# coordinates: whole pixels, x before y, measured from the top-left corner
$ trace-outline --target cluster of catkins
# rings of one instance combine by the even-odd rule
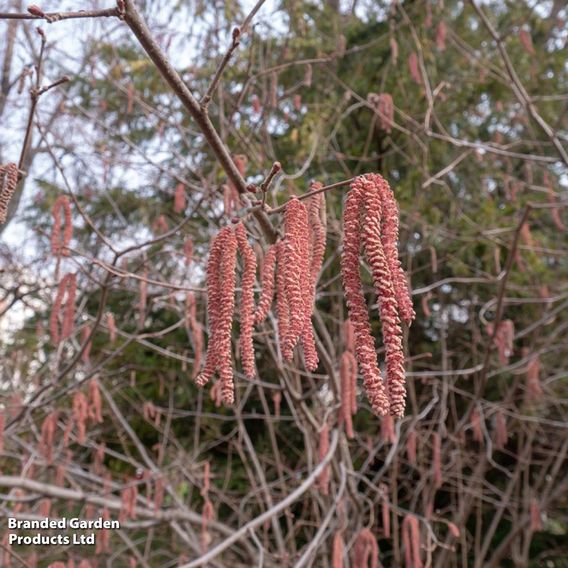
[[[291,361],[295,346],[300,342],[303,348],[306,368],[312,371],[316,369],[319,363],[311,320],[315,295],[315,287],[324,256],[326,232],[323,217],[323,193],[310,196],[307,205],[295,197],[290,201],[284,214],[285,236],[269,248],[264,259],[261,272],[262,292],[258,303],[255,307],[254,290],[257,267],[256,255],[248,241],[245,226],[240,222],[222,229],[212,242],[207,269],[208,313],[210,332],[208,348],[204,368],[195,380],[202,387],[218,372],[221,398],[227,405],[234,402],[234,383],[231,350],[231,335],[235,305],[236,265],[238,252],[242,259],[239,350],[244,374],[252,379],[255,373],[255,359],[253,343],[253,327],[263,322],[269,311],[276,291],[279,343],[283,359]],[[320,185],[315,183],[312,190],[319,189]]]
[[[196,380],[201,387],[219,372],[221,400],[230,405],[234,399],[234,383],[231,350],[231,335],[234,315],[237,253],[243,258],[241,289],[239,349],[244,373],[249,379],[255,375],[255,362],[252,334],[254,324],[260,324],[268,315],[275,293],[279,348],[284,361],[291,361],[295,347],[301,343],[306,368],[313,372],[319,364],[312,324],[316,285],[325,252],[326,238],[324,193],[319,191],[304,201],[294,197],[286,205],[284,216],[284,236],[269,248],[263,261],[261,279],[262,293],[255,309],[253,288],[256,275],[256,256],[248,241],[244,225],[240,222],[222,229],[213,240],[207,269],[208,311],[210,330],[209,344],[204,368]],[[355,411],[357,364],[363,376],[365,389],[374,412],[380,415],[403,416],[405,404],[405,394],[401,320],[410,325],[415,316],[405,275],[401,267],[397,250],[399,211],[393,192],[386,181],[378,174],[367,174],[356,178],[351,184],[344,212],[344,239],[341,268],[349,315],[346,325],[346,349],[341,361],[342,407],[339,420],[345,424],[348,436],[352,436],[351,416]],[[360,252],[364,246],[377,294],[386,355],[386,384],[381,377],[359,270]],[[311,188],[314,193],[323,186],[316,182]]]
[[[397,246],[399,225],[399,211],[394,195],[388,183],[379,174],[368,174],[358,177],[353,181],[347,196],[343,217],[344,223],[344,240],[341,261],[342,276],[349,317],[353,329],[355,353],[364,382],[364,386],[373,411],[382,416],[389,414],[400,418],[404,412],[406,395],[401,320],[409,326],[415,317],[406,277],[399,261]],[[379,366],[360,274],[360,251],[364,248],[376,291],[382,328],[386,362],[386,384],[382,378]]]

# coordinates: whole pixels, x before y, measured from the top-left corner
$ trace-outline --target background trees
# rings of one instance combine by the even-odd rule
[[[113,15],[53,22],[3,18],[0,163],[19,162],[23,175],[2,233],[0,348],[4,447],[1,459],[2,515],[31,518],[40,514],[122,518],[122,530],[99,535],[98,565],[171,566],[193,560],[251,522],[255,527],[210,560],[210,565],[331,565],[332,543],[339,533],[345,544],[344,565],[357,566],[354,543],[363,528],[370,528],[385,567],[405,564],[404,518],[419,520],[421,562],[439,566],[560,566],[565,553],[566,440],[566,125],[565,10],[560,3],[405,2],[288,2],[262,5],[248,25],[242,25],[253,6],[233,3],[136,3],[160,46],[197,100],[207,91],[238,24],[241,38],[213,93],[208,115],[228,154],[238,164],[246,182],[260,184],[277,160],[283,166],[266,197],[269,208],[307,190],[312,178],[330,185],[375,170],[391,181],[401,208],[401,254],[412,283],[417,318],[406,336],[409,399],[406,417],[393,427],[372,415],[361,393],[351,441],[337,425],[340,362],[346,313],[339,274],[344,185],[326,192],[327,250],[318,286],[315,326],[322,363],[315,373],[305,373],[300,355],[295,365],[284,364],[277,349],[274,313],[255,333],[258,378],[251,382],[238,375],[235,407],[226,409],[193,384],[200,339],[207,345],[204,275],[211,237],[235,215],[244,218],[260,259],[268,244],[266,233],[231,193],[224,160],[177,94],[172,91],[125,21]],[[58,284],[66,273],[77,274],[76,311],[72,336],[54,346],[48,328]],[[70,197],[74,230],[67,258],[51,253],[52,206],[61,194]],[[332,430],[331,492],[323,496],[316,483],[297,493],[315,473],[323,423]],[[78,548],[37,548],[38,565],[86,557]],[[8,547],[5,541],[3,563],[32,562],[30,548]],[[64,75],[71,79],[40,95],[30,123],[30,89],[56,84]],[[392,125],[374,95],[390,94],[394,105]],[[79,7],[45,2],[40,10],[65,12]],[[25,14],[26,5],[14,1],[5,12]],[[282,214],[267,215],[275,231],[281,230]],[[195,299],[195,318],[188,317],[188,291]],[[116,9],[92,4],[80,9]],[[22,150],[29,123],[29,147]]]

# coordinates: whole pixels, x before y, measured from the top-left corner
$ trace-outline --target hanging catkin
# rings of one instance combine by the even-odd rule
[[[433,435],[432,443],[433,445],[432,453],[433,451],[432,458],[433,468],[434,486],[437,490],[441,487],[443,483],[442,473],[441,458],[441,435],[436,431]]]
[[[111,312],[107,312],[106,317],[107,324],[109,331],[109,336],[111,344],[114,344],[116,340],[117,334],[115,318],[113,313]]]
[[[319,362],[311,320],[313,313],[317,281],[322,267],[326,244],[325,209],[325,194],[322,192],[309,198],[308,207],[309,251],[309,285],[305,299],[306,307],[306,320],[301,335],[306,367],[310,371],[315,371]],[[310,186],[310,191],[316,191],[324,186],[319,182],[315,182]]]
[[[420,536],[418,519],[415,515],[408,514],[404,519],[402,526],[402,531],[405,560],[405,568],[422,568],[422,563],[420,553]]]
[[[353,549],[353,568],[378,568],[378,559],[379,549],[375,538],[370,529],[364,527],[358,534]]]
[[[194,293],[190,291],[186,296],[186,326],[192,337],[194,353],[194,361],[192,374],[192,378],[195,379],[199,373],[201,362],[203,347],[203,332],[201,326],[197,320],[196,313],[196,301]]]
[[[16,163],[9,163],[5,165],[0,165],[0,224],[4,224],[7,218],[8,208],[10,201],[17,186],[18,178],[18,169]]]
[[[235,233],[239,252],[243,260],[243,270],[241,282],[242,293],[240,307],[240,339],[239,344],[244,374],[250,379],[254,378],[255,372],[255,359],[253,341],[254,309],[254,285],[256,274],[257,263],[255,253],[247,239],[246,230],[242,223],[236,224]]]
[[[174,209],[175,213],[180,213],[184,211],[186,206],[186,201],[185,188],[184,184],[180,182],[176,186],[174,198]]]
[[[384,251],[391,273],[395,295],[400,317],[407,325],[411,324],[416,316],[412,303],[407,280],[399,259],[397,247],[399,236],[399,222],[400,212],[394,194],[387,181],[381,176],[377,174],[369,174],[369,178],[376,184],[382,201],[381,235]]]
[[[51,251],[54,256],[69,256],[69,251],[67,248],[72,237],[73,229],[70,204],[67,196],[63,195],[57,198],[52,209],[53,223],[51,239]],[[62,232],[62,227],[61,210],[63,210],[64,220],[64,227]]]
[[[353,354],[349,351],[345,351],[341,356],[340,365],[340,369],[341,403],[339,415],[339,425],[344,424],[346,436],[350,439],[354,436],[352,419],[352,415],[356,413],[356,395],[355,391],[356,387],[357,364]]]
[[[219,372],[221,384],[221,397],[225,403],[232,404],[234,397],[234,389],[231,350],[231,335],[234,309],[235,277],[237,246],[237,240],[234,232],[231,227],[224,227],[213,240],[207,270],[208,312],[209,318],[210,334],[205,366],[203,370],[196,380],[198,385],[202,386],[208,382],[215,372]]]
[[[342,533],[341,531],[337,531],[334,536],[333,540],[332,551],[332,568],[343,568],[344,564],[343,560],[344,552],[345,547]]]
[[[75,300],[77,283],[75,274],[69,273],[62,278],[59,284],[57,293],[54,302],[50,318],[50,331],[53,344],[56,345],[61,341],[69,337],[73,331],[75,314]],[[60,328],[59,317],[63,307],[63,321]],[[65,298],[65,306],[62,305]]]
[[[306,294],[310,287],[309,245],[308,212],[304,204],[294,196],[288,203],[284,216],[285,233],[284,246],[284,263],[280,264],[278,270],[283,273],[285,291],[289,308],[289,323],[288,334],[284,337],[283,350],[284,360],[291,361],[293,350],[300,337],[310,315],[310,308],[307,304]]]
[[[318,452],[319,462],[322,462],[329,450],[329,428],[326,422],[320,430]],[[329,495],[329,490],[330,475],[329,472],[329,463],[323,469],[318,478],[318,487],[322,495]]]
[[[422,85],[422,78],[421,74],[419,70],[418,56],[417,56],[416,52],[412,52],[409,56],[408,61],[409,70],[413,81],[418,85]]]
[[[391,414],[399,417],[404,414],[406,392],[404,374],[404,357],[402,349],[402,332],[397,307],[397,298],[394,287],[394,276],[384,248],[384,238],[381,240],[381,221],[383,225],[383,233],[387,232],[387,227],[393,223],[387,216],[387,212],[383,209],[377,183],[370,175],[363,182],[362,190],[365,194],[364,204],[365,210],[365,223],[363,229],[363,239],[369,264],[378,296],[379,311],[383,329],[383,340],[385,345],[387,374],[387,389]]]
[[[72,405],[73,415],[73,419],[77,427],[77,440],[79,444],[84,444],[86,441],[86,427],[89,414],[88,401],[85,395],[81,391],[77,391],[74,396]]]
[[[496,415],[495,422],[495,426],[494,441],[496,449],[501,450],[506,446],[508,439],[507,427],[506,423],[506,419],[502,409],[499,409]]]
[[[277,244],[277,252],[276,289],[276,302],[278,325],[278,334],[281,353],[284,349],[284,343],[289,333],[290,319],[290,311],[285,283],[285,276],[286,272],[284,268],[286,266],[284,241],[280,240]]]
[[[411,465],[416,466],[417,462],[417,435],[415,430],[413,430],[408,433],[406,444],[406,452],[408,460]]]
[[[99,424],[103,422],[102,413],[102,401],[100,393],[99,384],[98,379],[95,377],[89,381],[88,389],[89,397],[89,418],[96,423]]]
[[[41,432],[40,451],[46,460],[47,464],[51,464],[53,460],[53,454],[55,434],[57,427],[58,412],[54,411],[47,415],[42,423]]]
[[[275,281],[275,275],[276,255],[278,247],[278,244],[272,244],[269,248],[264,258],[262,265],[261,285],[262,289],[260,299],[254,314],[254,320],[257,325],[263,322],[267,315],[270,309],[274,295]]]
[[[384,485],[383,488],[383,495],[381,507],[381,512],[383,528],[383,534],[384,538],[390,538],[391,534],[390,515],[390,505],[388,493],[388,486]]]

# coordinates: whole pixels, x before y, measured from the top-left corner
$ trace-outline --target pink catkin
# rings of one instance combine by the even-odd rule
[[[366,528],[359,532],[355,541],[353,549],[353,568],[378,568],[378,554],[379,552],[376,540],[370,529]]]
[[[55,434],[57,427],[58,412],[54,411],[46,416],[42,424],[41,431],[41,439],[40,446],[41,452],[48,464],[51,464],[53,460],[53,454]]]
[[[284,240],[277,243],[277,253],[276,288],[276,301],[278,325],[278,330],[280,349],[283,353],[284,347],[284,343],[289,333],[290,321],[290,311],[285,282],[285,277],[286,271],[282,268],[286,265]]]
[[[344,564],[343,560],[345,547],[342,533],[341,531],[337,531],[334,536],[333,540],[332,551],[332,568],[343,568]]]
[[[530,32],[524,28],[521,28],[519,32],[519,39],[524,49],[527,53],[531,55],[535,55],[535,52]]]
[[[396,278],[391,271],[392,263],[388,260],[384,245],[392,240],[386,236],[394,232],[394,216],[399,214],[388,209],[383,211],[381,196],[384,189],[381,182],[381,177],[370,174],[356,179],[353,185],[359,182],[365,196],[364,205],[366,215],[363,230],[363,240],[374,283],[378,294],[380,316],[383,328],[383,341],[385,346],[387,374],[387,390],[390,407],[390,412],[393,416],[400,417],[404,414],[406,392],[404,370],[404,357],[402,347],[402,332],[398,313],[399,297],[395,291],[394,282]]]
[[[260,114],[262,110],[261,103],[259,98],[256,94],[254,95],[253,95],[251,103],[254,114],[258,115]]]
[[[540,381],[540,360],[537,354],[529,362],[526,367],[526,379],[525,402],[530,403],[539,400],[542,396],[543,393]]]
[[[409,70],[413,81],[418,85],[422,85],[422,78],[421,74],[419,70],[418,57],[416,52],[412,52],[409,56],[408,61]]]
[[[208,525],[210,521],[214,519],[214,510],[212,502],[206,497],[204,504],[202,512],[202,522],[200,535],[200,539],[202,551],[204,554],[208,549],[211,538],[208,530]]]
[[[269,247],[262,264],[262,273],[261,282],[262,290],[260,299],[254,314],[254,320],[257,325],[263,322],[267,315],[270,309],[274,295],[275,275],[276,256],[278,245],[274,244]]]
[[[340,366],[341,406],[339,416],[339,425],[344,424],[346,436],[350,439],[354,437],[352,418],[352,414],[354,414],[353,403],[355,396],[353,392],[355,388],[356,382],[357,364],[353,354],[346,350],[341,357]]]
[[[446,50],[446,24],[442,19],[437,26],[436,37],[436,45],[438,50],[442,52]]]
[[[183,251],[185,262],[186,267],[190,267],[193,260],[194,245],[192,239],[188,236],[184,242]]]
[[[201,365],[202,352],[203,348],[203,334],[201,326],[196,318],[196,300],[193,292],[188,292],[186,296],[186,325],[192,336],[194,352],[194,360],[192,376],[194,379],[198,376]]]
[[[221,383],[221,397],[226,404],[232,404],[234,400],[234,387],[231,350],[231,334],[235,302],[234,298],[235,290],[235,275],[237,248],[237,240],[234,232],[231,227],[225,227],[219,232],[212,245],[207,271],[208,309],[210,328],[210,335],[205,367],[201,374],[197,377],[196,382],[202,387],[218,369]]]
[[[278,418],[280,417],[282,396],[280,391],[277,391],[273,393],[272,397],[274,409],[274,416]]]
[[[390,47],[392,62],[394,64],[396,64],[398,60],[399,53],[398,44],[395,38],[391,36],[390,41]]]
[[[89,381],[88,389],[89,397],[89,416],[91,420],[98,424],[103,423],[102,412],[102,403],[99,386],[98,380],[94,378]]]
[[[472,411],[470,416],[471,424],[473,435],[473,439],[478,443],[483,443],[483,434],[481,426],[481,416],[479,411],[477,407],[474,407]]]
[[[442,486],[443,482],[442,472],[441,455],[441,437],[439,433],[435,432],[432,438],[432,462],[434,483],[434,487],[438,489]]]
[[[68,197],[63,195],[57,198],[52,209],[53,223],[51,239],[51,251],[54,256],[69,256],[69,251],[67,248],[72,237],[73,229],[70,203]],[[61,226],[62,222],[61,215],[62,208],[63,212],[65,225],[62,234]]]
[[[547,189],[548,202],[551,204],[556,204],[558,201],[557,195],[554,191],[547,172],[545,172],[543,178],[543,183]],[[566,226],[562,220],[560,214],[558,207],[554,207],[550,209],[551,218],[556,228],[560,231],[566,231]]]
[[[85,395],[81,391],[77,391],[74,396],[72,408],[74,421],[77,427],[77,440],[79,444],[84,444],[86,441],[86,433],[87,421],[89,416],[88,401]]]
[[[153,501],[154,509],[157,511],[161,509],[163,504],[165,487],[164,478],[160,475],[155,481],[155,488]]]
[[[186,206],[186,202],[185,187],[183,183],[178,183],[175,190],[174,201],[174,211],[178,214],[184,211]]]
[[[75,311],[76,281],[76,275],[69,273],[63,277],[59,284],[57,293],[54,302],[50,318],[50,331],[53,343],[56,345],[61,341],[69,337],[73,331]],[[60,329],[59,318],[62,307],[65,298],[65,305],[63,309],[63,322]]]
[[[404,519],[402,526],[402,531],[405,560],[405,568],[421,568],[423,566],[420,553],[420,536],[418,519],[413,515],[408,514]]]
[[[239,345],[244,374],[250,379],[254,378],[255,372],[255,358],[253,342],[254,310],[254,285],[256,274],[257,263],[255,254],[247,239],[246,231],[243,223],[236,224],[235,233],[238,245],[238,249],[243,260],[243,271],[241,285],[242,292],[241,296],[240,313],[240,336]]]
[[[495,423],[495,428],[494,441],[496,449],[501,450],[506,446],[508,439],[506,420],[503,412],[500,408],[496,414]]]
[[[278,270],[283,272],[284,284],[289,310],[289,322],[288,335],[284,337],[283,352],[283,358],[289,362],[292,358],[293,349],[300,337],[310,315],[310,308],[307,304],[306,296],[309,292],[309,279],[310,275],[309,256],[309,243],[308,212],[304,204],[294,196],[287,205],[284,216],[285,235],[284,244],[284,263],[280,264]]]
[[[329,428],[326,422],[320,431],[318,451],[320,463],[324,459],[329,449]],[[318,487],[322,495],[329,495],[329,483],[330,479],[329,468],[329,463],[323,469],[318,478]]]
[[[17,186],[18,180],[18,169],[16,163],[9,163],[5,165],[0,165],[0,224],[5,224],[7,217],[9,204]]]
[[[343,284],[350,320],[352,324],[355,338],[355,352],[364,382],[364,386],[373,411],[379,415],[386,415],[389,410],[389,403],[378,365],[373,337],[371,333],[367,306],[362,289],[362,284],[359,269],[359,260],[361,244],[361,223],[360,216],[363,197],[360,185],[353,184],[347,196],[343,215],[344,233],[343,251],[341,258],[341,268]]]
[[[537,498],[531,498],[530,505],[530,527],[531,531],[536,532],[543,530],[542,519],[540,508]]]
[[[116,340],[117,336],[116,324],[114,314],[111,312],[107,312],[106,317],[107,324],[109,331],[109,336],[111,344],[114,344]]]
[[[513,352],[514,344],[513,346],[515,330],[514,329],[514,324],[512,320],[504,320],[499,323],[498,330],[494,333],[494,324],[490,323],[486,326],[486,330],[489,336],[493,338],[493,343],[497,348],[499,356],[499,362],[504,365],[508,363],[509,359]]]
[[[381,512],[382,516],[383,534],[384,538],[390,538],[391,534],[390,521],[390,505],[388,495],[385,489],[385,493],[383,497],[382,504],[382,510]]]
[[[396,435],[394,427],[394,421],[392,415],[388,414],[381,418],[381,437],[383,442],[393,444],[396,442]]]
[[[305,359],[306,367],[309,371],[316,371],[319,362],[311,319],[313,313],[317,282],[322,267],[326,244],[326,230],[322,219],[325,215],[325,196],[323,192],[310,198],[308,202],[308,216],[310,256],[309,263],[309,289],[305,300],[306,304],[306,319],[301,336]],[[317,182],[311,185],[310,190],[314,191],[324,186]]]
[[[391,273],[397,303],[400,317],[407,325],[411,325],[416,315],[413,307],[407,280],[398,257],[397,245],[399,237],[399,209],[394,194],[387,181],[381,176],[377,174],[370,174],[369,176],[378,188],[382,204],[382,233],[381,237],[385,254]]]
[[[392,96],[388,93],[380,93],[378,101],[379,123],[380,128],[389,134],[391,132],[394,122],[394,108]]]

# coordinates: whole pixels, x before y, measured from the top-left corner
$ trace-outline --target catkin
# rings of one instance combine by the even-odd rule
[[[180,182],[176,186],[174,198],[174,211],[178,214],[184,211],[186,206],[186,201],[185,188],[184,184]]]
[[[263,322],[267,315],[270,309],[274,295],[276,256],[278,245],[274,244],[269,247],[262,264],[262,270],[261,283],[262,289],[260,299],[254,314],[254,320],[257,325]]]
[[[326,422],[320,431],[318,451],[319,461],[323,461],[329,450],[329,428]],[[318,487],[322,495],[329,495],[329,490],[330,475],[329,472],[329,464],[324,467],[324,468],[318,477]]]
[[[341,531],[337,531],[334,536],[333,540],[332,551],[332,568],[343,568],[344,564],[343,559],[345,547],[342,533]]]
[[[341,404],[339,416],[339,425],[344,424],[346,436],[350,439],[354,436],[352,416],[356,411],[356,384],[357,364],[353,354],[349,351],[345,351],[341,356],[340,367]]]
[[[69,337],[73,332],[75,313],[75,300],[77,284],[75,274],[68,273],[60,281],[50,317],[50,331],[53,344],[57,345],[63,340]],[[63,321],[60,328],[59,317],[63,307]],[[65,306],[62,305],[65,298]]]
[[[436,45],[438,50],[442,52],[446,50],[446,25],[444,21],[445,20],[441,20],[437,26],[436,37]]]
[[[499,409],[496,415],[495,422],[495,428],[494,441],[496,449],[501,450],[506,446],[508,439],[506,420],[503,410]]]
[[[69,251],[67,248],[72,237],[73,229],[70,203],[67,196],[63,195],[57,198],[52,209],[53,223],[51,239],[51,251],[54,256],[69,256]],[[63,210],[64,220],[65,225],[62,233],[62,227],[61,210]]]
[[[370,529],[364,527],[358,534],[353,549],[353,566],[356,568],[378,568],[378,556],[379,552],[378,545],[374,536]]]
[[[255,359],[253,341],[254,309],[254,285],[257,265],[256,256],[252,248],[247,239],[246,231],[243,223],[236,224],[235,233],[239,251],[243,260],[243,272],[241,282],[241,287],[242,291],[240,309],[240,340],[239,344],[244,374],[250,379],[254,378],[255,372]]]
[[[418,518],[413,515],[409,514],[405,516],[402,526],[402,531],[405,560],[405,568],[422,568],[422,562],[420,554],[420,536]]]
[[[416,52],[412,52],[409,56],[408,61],[409,70],[411,75],[412,80],[418,85],[422,85],[422,78],[421,74],[419,70],[418,57]]]
[[[212,243],[210,256],[207,271],[208,308],[210,331],[209,343],[204,370],[196,379],[197,384],[201,386],[207,383],[214,373],[218,370],[220,378],[221,397],[226,404],[232,404],[234,400],[234,387],[231,350],[231,335],[234,309],[235,275],[237,248],[237,240],[234,232],[231,227],[224,227]]]
[[[326,242],[326,230],[324,222],[325,216],[325,194],[322,192],[309,198],[308,207],[309,251],[309,286],[305,300],[305,315],[306,319],[301,335],[306,367],[310,371],[316,371],[319,362],[311,319],[313,314],[314,305],[317,282],[324,258]],[[322,188],[321,182],[316,182],[311,185],[310,190],[314,191]]]
[[[406,444],[406,452],[408,460],[411,465],[416,466],[417,464],[417,436],[416,431],[413,430],[408,433]]]
[[[4,224],[6,222],[9,204],[12,197],[17,186],[18,180],[18,166],[14,163],[9,163],[5,165],[0,165],[0,224]]]
[[[72,410],[73,412],[73,419],[77,427],[77,440],[79,444],[84,444],[86,441],[86,432],[87,422],[89,415],[88,401],[85,395],[81,391],[77,391],[73,398]]]
[[[289,322],[288,335],[284,337],[283,356],[286,361],[291,361],[294,347],[298,341],[309,317],[310,308],[305,295],[309,293],[309,278],[310,274],[309,257],[310,242],[309,244],[308,212],[304,204],[294,196],[287,205],[284,216],[285,233],[284,246],[284,263],[280,264],[278,270],[284,273],[284,286],[289,308]]]
[[[441,435],[436,431],[433,435],[432,445],[433,444],[432,454],[432,458],[434,478],[434,486],[437,490],[442,486],[443,482],[442,474],[441,459]]]

